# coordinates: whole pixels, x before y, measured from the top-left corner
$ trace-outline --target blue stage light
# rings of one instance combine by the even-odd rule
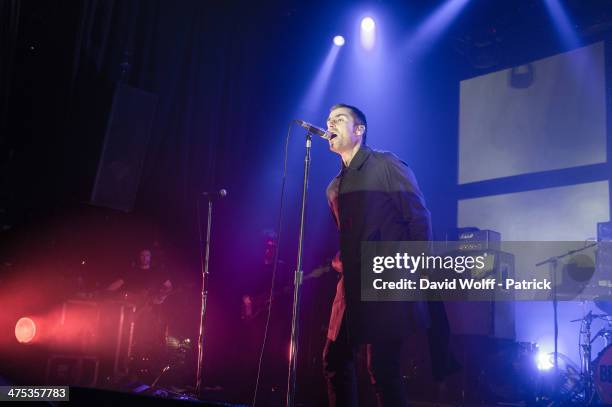
[[[362,47],[366,50],[371,50],[374,48],[376,40],[376,25],[374,21],[371,17],[366,17],[361,20],[361,24],[360,37]]]
[[[361,30],[369,32],[374,30],[376,26],[375,21],[370,17],[364,17],[361,21]]]
[[[537,353],[536,358],[536,365],[539,371],[540,370],[550,370],[554,365],[554,360],[553,353],[547,353],[541,351]]]
[[[343,36],[339,35],[336,35],[333,39],[334,44],[337,46],[342,46],[345,44],[345,40]]]

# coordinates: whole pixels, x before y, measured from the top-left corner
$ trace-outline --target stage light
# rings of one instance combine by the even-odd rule
[[[553,355],[553,353],[549,353],[541,352],[541,351],[537,353],[536,358],[536,365],[538,370],[543,370],[541,371],[549,370],[554,366]]]
[[[375,21],[370,17],[366,17],[361,20],[361,28],[363,31],[370,32],[374,30],[376,26]]]
[[[32,319],[25,317],[18,319],[15,328],[15,335],[18,342],[23,343],[27,343],[31,342],[34,338],[36,334],[36,325]]]
[[[415,31],[411,33],[406,42],[404,48],[412,59],[419,54],[431,48],[434,41],[438,40],[466,7],[469,0],[447,0],[437,7],[431,15],[417,27]]]
[[[565,5],[559,0],[545,0],[544,2],[554,22],[559,35],[564,42],[566,46],[573,49],[580,46],[580,39],[575,29],[575,25],[572,21]]]
[[[338,35],[333,38],[333,41],[336,46],[342,46],[345,44],[345,40],[343,36],[339,35]]]
[[[360,37],[362,47],[366,50],[371,50],[374,48],[376,40],[376,25],[374,21],[371,17],[366,17],[361,20],[361,24]]]

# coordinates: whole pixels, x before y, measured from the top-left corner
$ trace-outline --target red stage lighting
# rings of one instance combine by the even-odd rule
[[[30,343],[34,338],[36,334],[36,325],[33,320],[27,317],[21,317],[17,322],[15,328],[15,335],[18,342],[23,343]]]

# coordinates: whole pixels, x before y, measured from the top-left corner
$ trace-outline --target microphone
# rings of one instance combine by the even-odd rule
[[[335,136],[334,134],[322,129],[307,122],[300,120],[293,120],[302,127],[306,129],[310,132],[318,135],[323,138],[327,140],[329,140]]]
[[[221,189],[218,191],[206,191],[201,193],[202,196],[206,196],[210,198],[208,199],[213,199],[222,198],[226,197],[228,193],[226,189]]]

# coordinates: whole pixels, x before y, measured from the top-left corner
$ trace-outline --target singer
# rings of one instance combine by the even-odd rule
[[[341,157],[341,171],[331,182],[327,189],[328,202],[339,231],[339,251],[331,265],[340,274],[333,303],[323,356],[323,367],[328,386],[329,406],[358,406],[354,360],[360,345],[366,344],[368,371],[376,393],[378,406],[407,406],[407,399],[400,369],[400,353],[402,342],[419,326],[431,328],[431,311],[439,315],[441,303],[432,310],[422,303],[392,302],[360,302],[360,250],[362,241],[427,241],[432,239],[430,214],[413,173],[405,163],[392,153],[373,150],[366,145],[367,123],[365,114],[356,107],[344,104],[337,104],[331,108],[327,122],[327,131],[333,135],[329,141],[330,150]],[[438,363],[434,374],[445,376],[438,369],[453,366],[443,345],[441,352],[443,363]],[[441,361],[439,353],[435,361]],[[443,314],[443,322],[447,321]]]

